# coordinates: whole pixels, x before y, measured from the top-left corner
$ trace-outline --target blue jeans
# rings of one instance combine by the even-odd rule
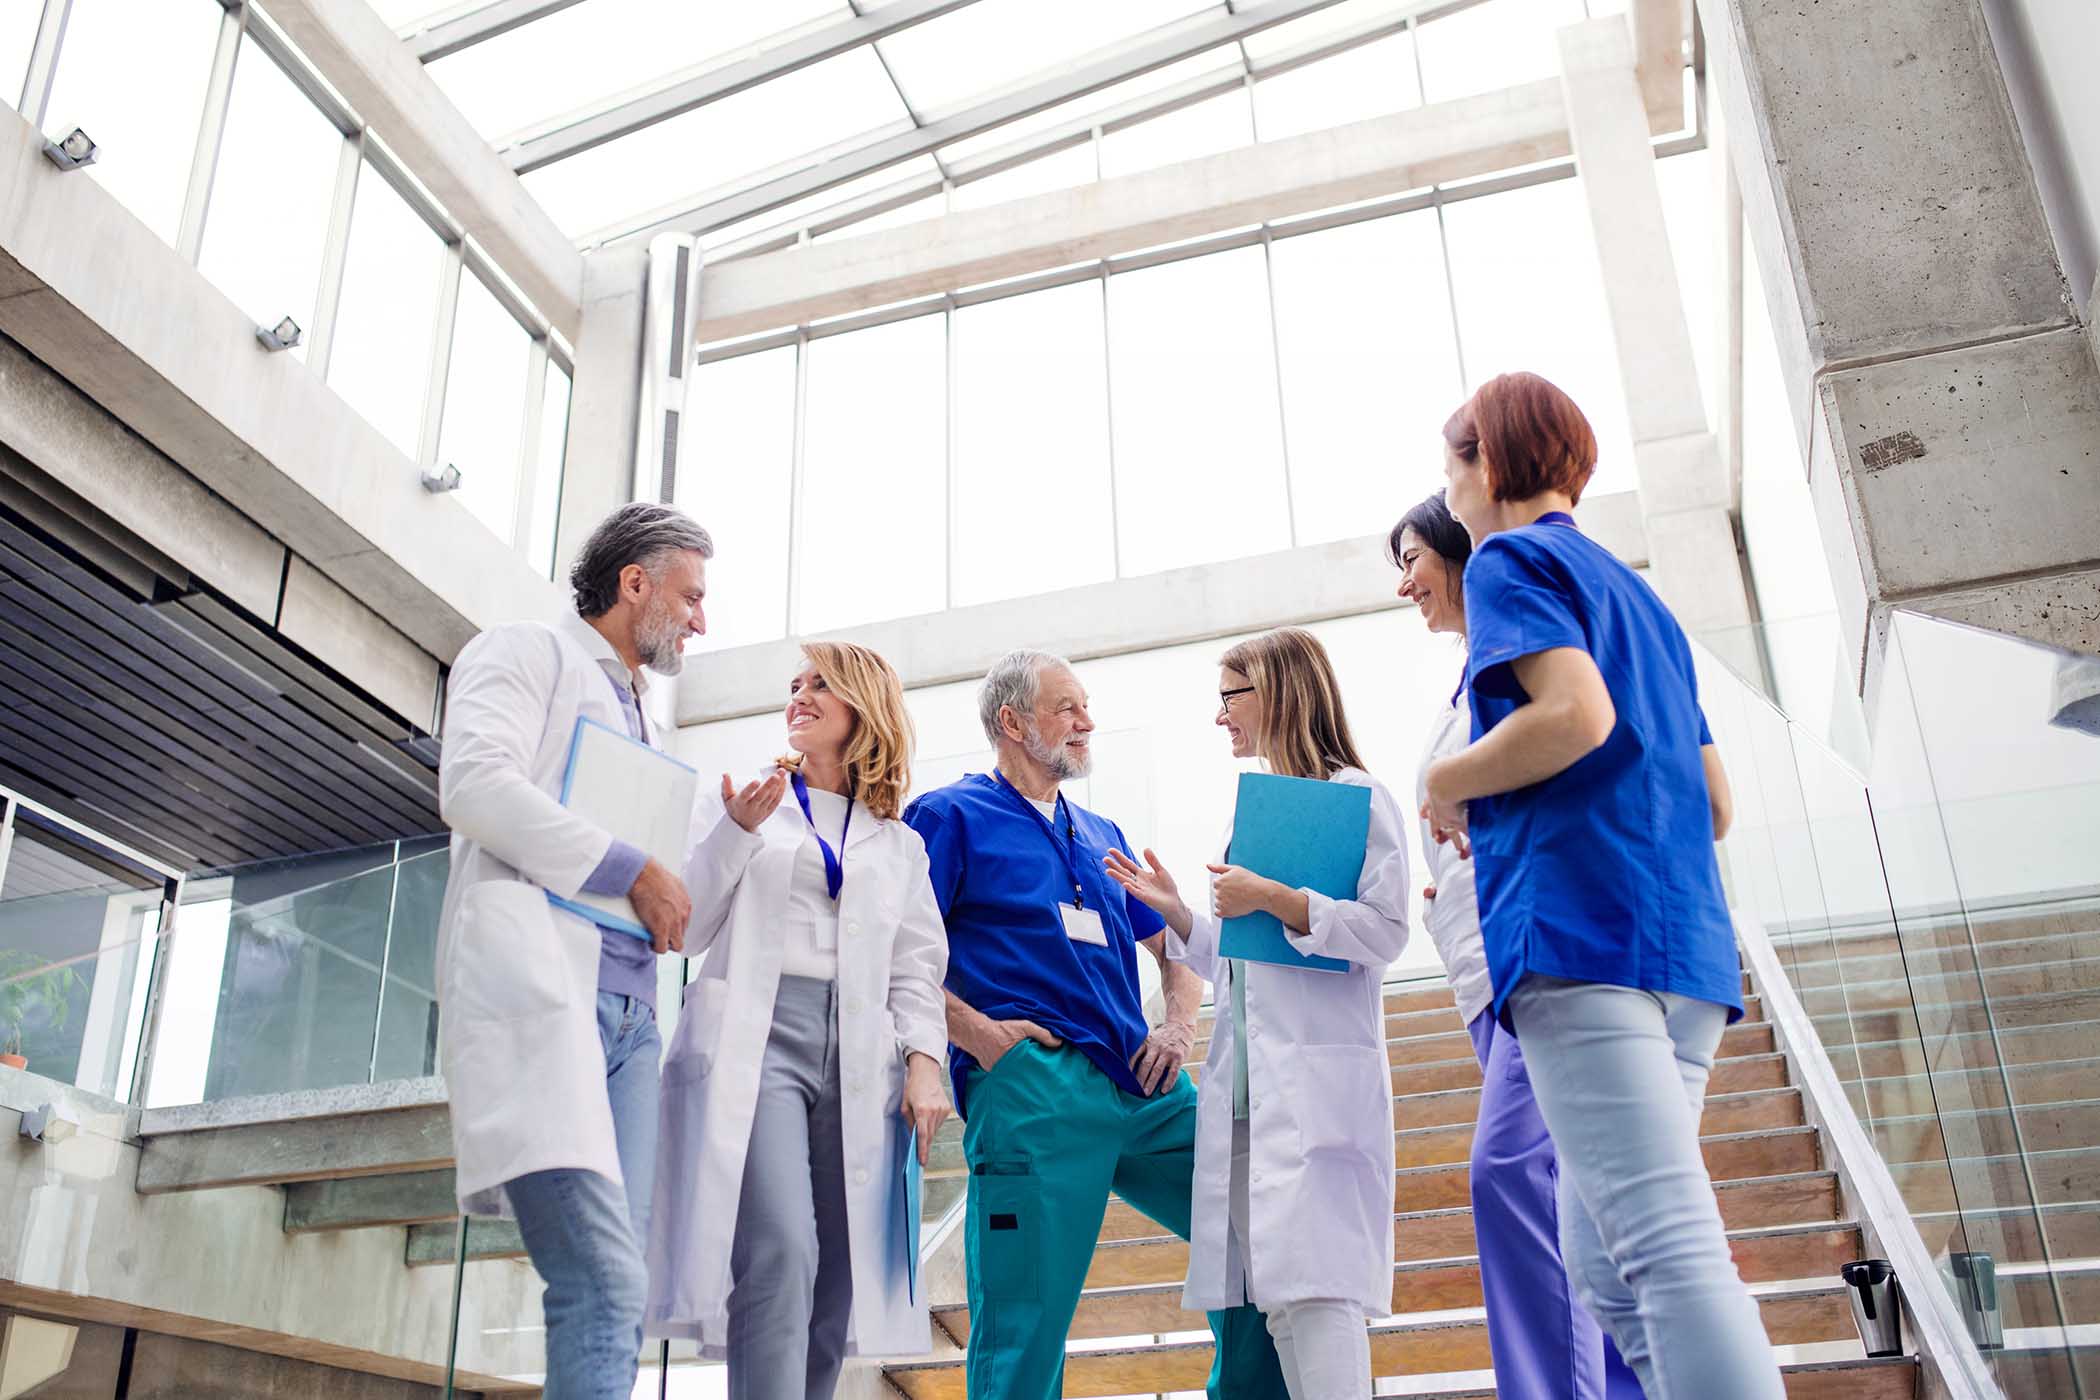
[[[1711,1068],[1726,1021],[1725,1007],[1675,994],[1532,975],[1520,983],[1508,1001],[1540,1112],[1559,1152],[1560,1251],[1579,1299],[1607,1329],[1651,1400],[1782,1400],[1783,1386],[1756,1306],[1738,1274],[1699,1145],[1699,1121]]]
[[[547,1363],[544,1400],[630,1400],[638,1368],[648,1281],[643,1249],[652,1197],[657,1135],[661,1042],[652,1007],[636,998],[616,993],[598,994],[597,1016],[624,1194],[609,1178],[583,1169],[556,1169],[527,1174],[506,1186],[530,1260],[546,1284],[543,1298]]]

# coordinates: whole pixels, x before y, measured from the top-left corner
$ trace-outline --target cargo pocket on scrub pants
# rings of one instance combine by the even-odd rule
[[[979,1243],[977,1266],[984,1295],[988,1301],[1029,1302],[1037,1299],[1041,1188],[1031,1163],[1024,1159],[985,1161],[972,1168],[969,1206],[974,1234]]]

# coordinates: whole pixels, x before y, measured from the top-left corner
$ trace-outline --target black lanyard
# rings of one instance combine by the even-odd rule
[[[816,829],[812,813],[805,780],[799,772],[791,776],[791,785],[811,832],[819,843],[829,896],[834,902],[838,900],[843,881],[842,858]],[[849,795],[845,821],[842,826],[840,852],[844,848],[850,826],[854,800]]]
[[[1072,859],[1071,847],[1077,840],[1076,826],[1070,817],[1068,807],[1060,791],[1054,809],[1063,816],[1067,842],[1060,845],[1052,823],[1044,818],[1040,811],[1012,786],[1003,773],[995,769],[995,778],[999,785],[1010,793],[1057,851],[1073,881],[1075,894],[1074,908],[1084,911],[1085,907],[1084,892],[1077,868]]]

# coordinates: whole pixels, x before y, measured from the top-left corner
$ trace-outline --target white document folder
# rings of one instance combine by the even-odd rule
[[[698,779],[697,769],[601,723],[579,716],[572,739],[560,797],[565,807],[675,871],[682,873],[688,850]],[[584,894],[568,899],[549,893],[549,900],[596,923],[647,941],[650,937],[626,896]]]

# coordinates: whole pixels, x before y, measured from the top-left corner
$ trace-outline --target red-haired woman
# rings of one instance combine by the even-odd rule
[[[1783,1390],[1757,1309],[1738,1276],[1699,1147],[1699,1115],[1724,1024],[1741,1015],[1740,970],[1712,843],[1726,826],[1727,792],[1697,700],[1691,653],[1681,629],[1645,581],[1578,530],[1571,513],[1596,463],[1595,434],[1564,392],[1534,374],[1509,374],[1486,382],[1445,426],[1447,501],[1477,546],[1464,574],[1473,743],[1427,768],[1425,814],[1440,839],[1470,840],[1497,1021],[1521,1040],[1539,1108],[1559,1152],[1562,1253],[1578,1296],[1609,1331],[1651,1400],[1778,1400]]]

